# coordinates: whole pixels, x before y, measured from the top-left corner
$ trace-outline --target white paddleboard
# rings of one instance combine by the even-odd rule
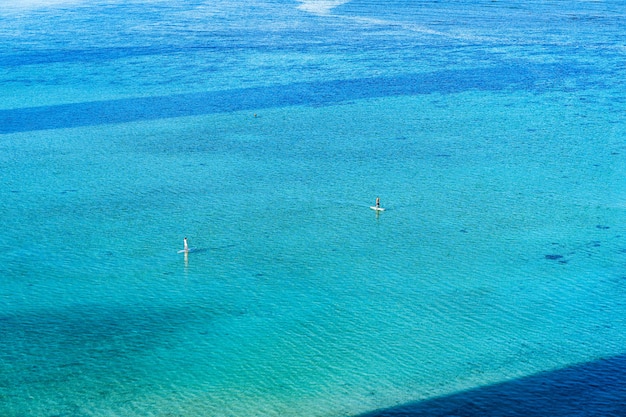
[[[183,249],[184,250],[180,250],[177,252],[178,254],[187,252],[188,253],[194,252],[198,249],[196,248],[189,248],[187,251]]]
[[[385,211],[385,209],[380,207],[372,206],[370,206],[371,209],[377,211]]]

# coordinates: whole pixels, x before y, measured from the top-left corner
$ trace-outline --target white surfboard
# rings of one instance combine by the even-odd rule
[[[370,207],[371,209],[377,211],[385,211],[385,209],[381,207],[371,206]]]

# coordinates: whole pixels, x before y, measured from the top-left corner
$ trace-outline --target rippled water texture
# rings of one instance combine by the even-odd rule
[[[0,413],[3,417],[94,416],[344,416],[625,415],[626,391],[626,187],[624,2],[534,1],[513,5],[504,2],[306,1],[48,1],[0,2],[0,270]],[[385,212],[369,210],[379,196]],[[193,250],[179,254],[186,236]]]

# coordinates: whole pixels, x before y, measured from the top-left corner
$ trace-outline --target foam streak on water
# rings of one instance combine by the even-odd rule
[[[576,396],[581,415],[618,415],[623,403],[626,320],[626,163],[623,29],[626,18],[621,4],[597,2],[530,2],[520,5],[467,1],[448,3],[356,0],[348,1],[108,1],[88,2],[32,2],[0,12],[0,146],[0,416],[351,416],[401,405],[430,416],[457,407],[472,415],[498,414],[512,407],[521,415],[534,413],[533,397],[556,414],[569,415],[571,400],[557,388],[591,381],[604,390]],[[195,250],[179,254],[185,236]],[[369,210],[379,196],[385,212]],[[468,397],[473,408],[455,406]]]

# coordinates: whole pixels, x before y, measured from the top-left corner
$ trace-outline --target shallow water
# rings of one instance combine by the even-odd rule
[[[626,18],[618,5],[593,2],[528,3],[518,8],[467,1],[454,4],[356,1],[346,2],[81,2],[31,3],[1,11],[0,39],[10,47],[0,53],[0,214],[0,414],[7,416],[91,415],[220,416],[263,415],[344,416],[447,395],[624,354],[626,318],[626,214],[623,46],[618,33]],[[377,214],[368,208],[378,196],[387,211]],[[186,235],[195,251],[178,255]]]

